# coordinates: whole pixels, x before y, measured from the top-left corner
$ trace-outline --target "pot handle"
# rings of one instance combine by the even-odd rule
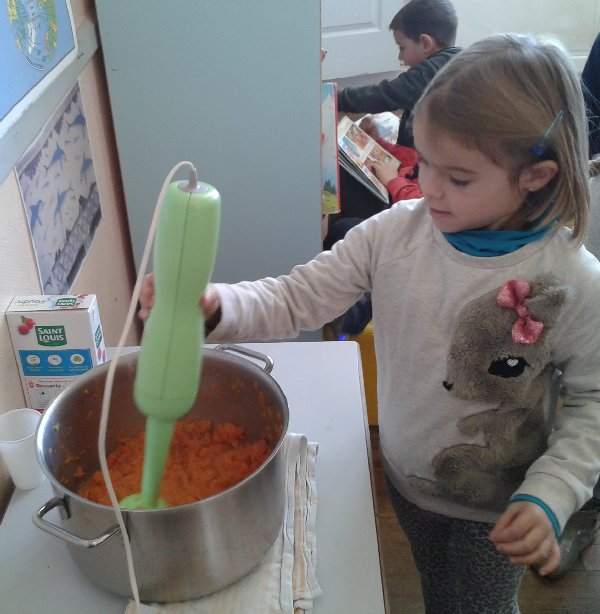
[[[264,362],[265,363],[263,370],[268,374],[270,374],[274,365],[273,359],[269,356],[249,348],[234,344],[220,344],[214,347],[214,350],[236,352],[243,355],[251,357]]]
[[[105,542],[116,534],[120,532],[119,525],[115,526],[95,538],[89,539],[82,538],[73,534],[66,530],[44,519],[44,516],[53,509],[60,506],[61,518],[69,519],[70,515],[67,505],[63,498],[55,497],[44,504],[36,513],[33,517],[33,523],[39,528],[52,535],[77,546],[93,548]]]

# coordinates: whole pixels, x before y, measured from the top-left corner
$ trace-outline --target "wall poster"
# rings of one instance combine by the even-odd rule
[[[44,294],[63,294],[68,293],[84,259],[89,251],[96,230],[101,219],[101,210],[85,116],[77,83],[50,118],[34,142],[16,166],[17,175],[28,223],[42,288]]]
[[[0,0],[0,75],[2,75],[2,87],[0,87],[0,137],[16,122],[30,103],[39,97],[44,90],[76,56],[77,44],[69,0]]]

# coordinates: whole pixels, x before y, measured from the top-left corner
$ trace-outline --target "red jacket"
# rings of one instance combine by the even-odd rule
[[[377,139],[377,142],[387,151],[396,157],[401,163],[399,168],[397,177],[391,180],[387,183],[386,188],[389,192],[392,203],[402,200],[408,200],[422,197],[418,181],[418,179],[407,179],[407,176],[414,176],[418,159],[416,151],[411,148],[399,145],[392,144],[384,139]]]

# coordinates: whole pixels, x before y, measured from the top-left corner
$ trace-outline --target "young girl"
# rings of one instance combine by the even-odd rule
[[[410,541],[421,579],[427,612],[518,612],[517,591],[526,565],[536,565],[543,576],[559,564],[557,538],[570,515],[589,499],[600,470],[600,263],[581,246],[588,221],[587,139],[584,107],[578,77],[565,52],[556,44],[518,35],[492,36],[469,47],[437,74],[415,109],[414,134],[420,162],[421,201],[401,202],[357,226],[332,248],[285,276],[229,285],[215,283],[201,302],[212,331],[209,340],[243,340],[293,337],[302,329],[317,329],[348,309],[363,293],[371,291],[378,372],[380,439],[386,475],[398,518]],[[142,318],[152,305],[153,285],[149,277],[142,298]],[[557,411],[557,387],[562,395],[562,407]]]

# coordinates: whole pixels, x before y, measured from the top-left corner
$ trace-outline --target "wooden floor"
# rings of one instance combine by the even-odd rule
[[[407,540],[396,519],[392,505],[388,497],[379,455],[379,435],[376,427],[371,427],[371,440],[375,478],[376,502],[376,510],[384,588],[389,614],[418,614],[424,612],[418,575],[412,560]],[[596,537],[596,543],[586,550],[566,577],[557,580],[543,579],[528,569],[520,591],[520,607],[522,614],[600,614],[600,537]]]

